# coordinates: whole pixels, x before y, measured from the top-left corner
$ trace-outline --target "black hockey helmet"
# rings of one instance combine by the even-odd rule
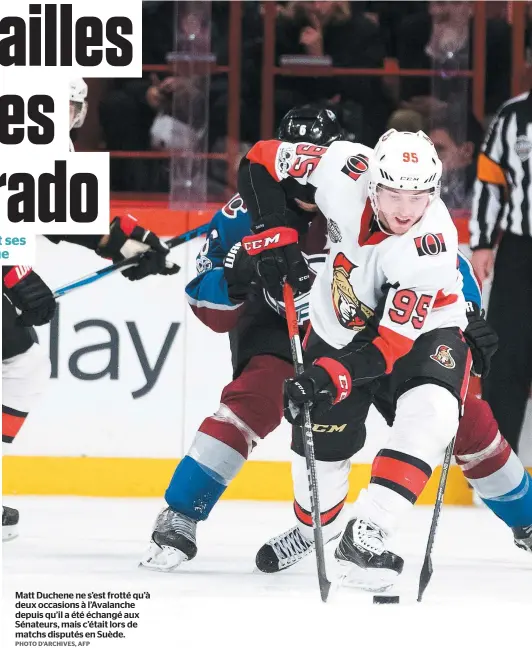
[[[276,134],[277,139],[290,142],[307,142],[326,147],[335,141],[344,139],[344,133],[336,115],[331,109],[318,106],[309,105],[291,109],[282,119]]]

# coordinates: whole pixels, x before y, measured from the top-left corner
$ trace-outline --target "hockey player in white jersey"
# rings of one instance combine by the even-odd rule
[[[70,81],[69,86],[69,104],[70,130],[79,128],[83,125],[87,113],[88,105],[87,101],[88,89],[87,85],[83,78],[77,78]],[[75,152],[74,146],[72,140],[70,140],[70,152]]]
[[[292,216],[283,205],[286,190],[301,196],[299,187],[312,193],[314,201],[328,219],[330,252],[325,268],[315,280],[311,293],[311,327],[305,342],[305,373],[285,383],[285,418],[298,425],[304,403],[311,404],[322,514],[326,542],[338,530],[328,524],[337,517],[346,499],[350,457],[364,445],[366,416],[372,402],[394,428],[387,446],[381,450],[373,464],[371,482],[358,498],[335,555],[348,571],[347,580],[356,585],[378,589],[388,586],[403,569],[403,559],[387,549],[387,539],[417,499],[456,432],[471,366],[471,355],[461,331],[467,326],[466,309],[456,265],[458,244],[456,228],[439,195],[441,163],[429,138],[423,133],[401,133],[391,130],[381,137],[374,151],[364,146],[346,142],[333,143],[328,149],[273,141],[257,143],[239,169],[239,188],[253,219],[255,234],[246,244],[265,251],[256,255],[256,270],[265,283],[282,283],[286,278],[297,289],[299,278],[287,270],[285,245],[297,245]],[[292,441],[295,512],[300,521],[309,515],[310,505],[300,429],[295,427]],[[312,530],[309,525],[299,536],[310,545]]]

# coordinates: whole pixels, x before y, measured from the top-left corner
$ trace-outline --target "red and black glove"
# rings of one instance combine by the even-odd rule
[[[135,266],[122,271],[122,274],[132,281],[143,279],[147,276],[159,274],[164,275],[172,275],[177,273],[181,267],[166,259],[170,249],[152,232],[138,225],[138,221],[130,214],[118,217],[111,222],[109,235],[105,244],[99,245],[96,251],[100,256],[111,259],[114,263],[131,257],[139,253],[144,253],[143,257]]]
[[[50,289],[37,273],[28,266],[4,266],[3,271],[3,292],[17,309],[22,311],[17,320],[23,327],[39,326],[49,323],[55,314],[57,304]]]
[[[245,237],[242,242],[248,254],[253,257],[256,272],[263,286],[274,299],[283,300],[283,283],[288,282],[294,291],[295,295],[308,292],[311,287],[309,268],[297,244],[298,238],[297,230],[286,227],[274,227],[256,234]]]
[[[292,424],[300,425],[302,421],[302,412],[305,405],[310,404],[312,416],[318,416],[324,413],[340,401],[348,397],[351,391],[352,383],[351,376],[345,367],[335,359],[326,357],[316,359],[312,366],[297,377],[286,380],[284,384],[284,416]]]

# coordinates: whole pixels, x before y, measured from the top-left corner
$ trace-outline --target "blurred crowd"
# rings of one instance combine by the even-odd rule
[[[445,2],[301,1],[276,3],[276,65],[310,63],[345,68],[382,68],[386,59],[395,59],[401,69],[438,69],[445,73],[434,77],[332,76],[310,77],[276,76],[274,99],[276,124],[291,107],[310,103],[327,105],[336,111],[349,137],[372,146],[389,125],[404,130],[425,130],[433,138],[445,165],[444,198],[450,207],[467,209],[470,205],[475,158],[487,123],[501,103],[510,97],[512,31],[506,19],[506,2],[489,2],[486,41],[485,119],[481,125],[472,114],[472,79],[450,73],[472,69],[473,2]],[[110,79],[90,109],[97,110],[100,148],[116,151],[172,150],[224,152],[227,147],[228,77],[226,73],[192,76],[185,71],[173,75],[169,72],[146,72],[142,79]],[[230,2],[160,2],[152,0],[143,4],[143,64],[160,65],[188,54],[224,66],[228,65]],[[241,152],[260,137],[262,52],[264,2],[247,1],[243,3],[240,123]],[[111,188],[116,191],[169,191],[168,160],[125,159],[112,160]],[[225,162],[209,162],[209,194],[224,193],[226,173]]]

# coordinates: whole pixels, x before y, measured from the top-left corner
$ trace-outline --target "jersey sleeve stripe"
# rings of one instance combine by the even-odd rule
[[[260,141],[254,145],[246,155],[250,162],[259,164],[265,167],[274,179],[279,182],[282,178],[277,174],[276,163],[277,153],[281,142],[277,140],[267,140],[265,141]]]
[[[187,294],[187,300],[190,305],[197,308],[206,308],[210,310],[228,311],[232,311],[240,308],[242,304],[238,304],[230,305],[219,303],[212,302],[205,300],[198,300],[194,298]]]

